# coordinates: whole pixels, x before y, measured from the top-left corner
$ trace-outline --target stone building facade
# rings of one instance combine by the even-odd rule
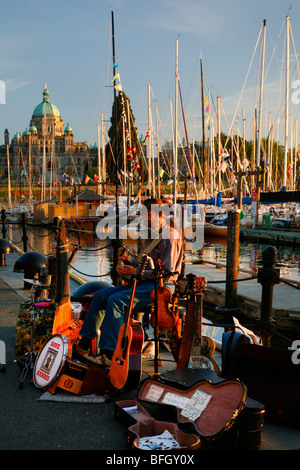
[[[32,183],[37,183],[46,174],[46,183],[59,181],[64,184],[67,175],[70,182],[83,182],[87,171],[93,166],[98,154],[98,146],[89,147],[86,142],[75,142],[73,130],[68,123],[65,127],[63,120],[57,106],[50,102],[48,89],[46,83],[43,92],[43,101],[35,107],[28,128],[22,133],[17,132],[10,142],[9,131],[5,128],[4,135],[4,144],[0,148],[0,181],[7,179],[7,146],[9,146],[11,177],[12,181],[18,182],[30,174]]]

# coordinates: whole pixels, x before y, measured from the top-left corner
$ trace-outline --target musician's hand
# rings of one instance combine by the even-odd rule
[[[135,267],[130,265],[126,265],[122,264],[123,265],[117,265],[116,267],[117,273],[121,276],[130,276],[136,273],[136,269]]]

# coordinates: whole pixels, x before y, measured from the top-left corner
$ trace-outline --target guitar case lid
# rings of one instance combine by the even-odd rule
[[[218,375],[215,371],[207,369],[195,368],[184,368],[180,369],[167,370],[161,373],[157,380],[160,382],[167,384],[176,388],[183,389],[189,388],[194,385],[201,380],[205,380],[210,382],[214,384],[217,383],[223,382],[226,380]]]
[[[208,439],[217,439],[232,427],[240,413],[244,409],[247,396],[247,390],[244,384],[238,380],[227,380],[217,383],[211,383],[207,380],[202,380],[188,388],[183,390],[179,389],[153,379],[146,379],[141,385],[138,395],[138,399],[143,402],[157,405],[163,407],[176,409],[176,419],[183,429],[188,429],[202,437]]]

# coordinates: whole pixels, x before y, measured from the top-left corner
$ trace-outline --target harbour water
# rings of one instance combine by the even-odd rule
[[[109,240],[100,240],[95,236],[81,233],[79,237],[73,232],[69,238],[70,250],[72,249],[72,245],[80,245],[79,249],[76,253],[71,264],[75,268],[75,272],[88,280],[101,280],[111,282],[109,272],[112,265],[112,253],[109,244]],[[202,259],[214,263],[222,265],[226,265],[226,260],[227,248],[226,239],[205,239],[204,247],[191,243],[186,243],[186,263]],[[277,248],[278,254],[278,265],[282,277],[300,282],[300,250],[286,246]],[[28,246],[28,250],[34,250],[47,255],[53,252],[53,243],[55,238],[50,228],[36,227],[27,226]],[[241,269],[247,270],[255,272],[259,266],[262,252],[266,245],[244,242],[240,244],[239,257],[239,265]],[[22,235],[22,230],[16,225],[7,225],[7,238],[19,248],[23,250]],[[127,240],[125,244],[134,252],[137,248],[136,240]]]

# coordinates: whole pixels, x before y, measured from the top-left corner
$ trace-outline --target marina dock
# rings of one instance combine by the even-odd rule
[[[258,228],[248,228],[240,227],[240,241],[250,241],[256,243],[263,243],[270,244],[276,246],[291,246],[295,248],[300,246],[300,231],[285,230],[281,230]]]
[[[273,295],[273,315],[278,327],[283,329],[300,331],[300,315],[299,290],[283,283],[274,286]],[[204,296],[204,300],[213,307],[224,305],[224,296],[226,288],[225,279],[226,281],[226,267],[210,263],[205,264],[204,260],[204,264],[190,263],[186,263],[186,274],[193,273],[206,278],[206,290]],[[239,272],[239,278],[241,281],[237,283],[237,287],[238,301],[241,314],[245,317],[249,318],[249,323],[253,320],[260,318],[260,310],[262,290],[262,286],[258,283],[257,278],[249,279],[257,274],[249,271]]]
[[[5,373],[0,375],[0,397],[2,405],[1,415],[2,423],[0,430],[0,450],[86,450],[121,451],[126,449],[123,426],[114,419],[114,399],[99,404],[91,403],[69,403],[40,401],[42,392],[31,383],[29,373],[26,379],[23,390],[18,389],[20,374],[20,368],[15,364],[7,367]],[[6,364],[15,359],[14,346],[16,324],[20,303],[28,297],[28,291],[24,291],[23,273],[13,273],[14,263],[17,257],[16,252],[6,256],[6,266],[0,267],[0,300],[2,307],[0,329],[0,337],[6,346]],[[262,432],[262,441],[261,450],[300,450],[300,430],[298,429],[269,422],[265,422]],[[218,280],[222,275],[221,270],[206,266],[187,265],[187,272],[192,272],[212,280]],[[119,394],[118,399],[137,399],[137,390]],[[70,288],[71,293],[79,286],[71,279]],[[159,367],[159,372],[164,372],[166,363]],[[101,452],[98,457],[103,458]]]

